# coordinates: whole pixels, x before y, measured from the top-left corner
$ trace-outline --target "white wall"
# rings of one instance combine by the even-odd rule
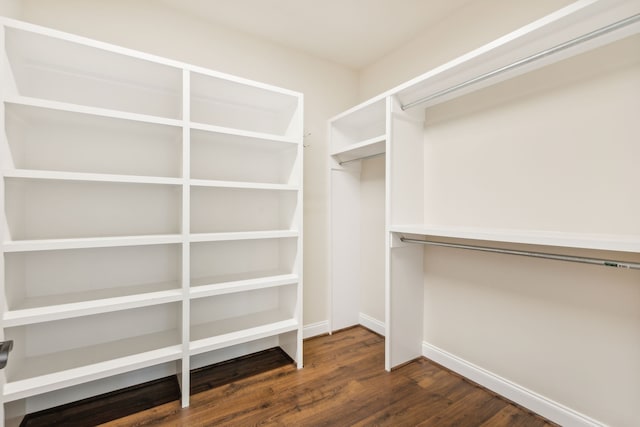
[[[16,19],[21,17],[21,0],[0,0],[0,16],[4,16]]]
[[[328,279],[327,274],[327,209],[328,189],[326,169],[327,153],[325,132],[327,119],[356,103],[357,73],[343,66],[316,58],[307,54],[282,47],[242,33],[208,23],[195,16],[185,14],[152,0],[23,0],[20,19],[46,26],[236,75],[303,92],[305,97],[305,132],[311,134],[305,139],[304,186],[304,323],[308,324],[327,320]]]

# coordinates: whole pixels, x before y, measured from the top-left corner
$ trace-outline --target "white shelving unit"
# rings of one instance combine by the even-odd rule
[[[75,387],[73,395],[82,395],[83,384],[91,382],[91,390],[113,390],[110,377],[130,371],[130,385],[138,381],[136,372],[156,366],[180,375],[183,407],[189,405],[189,374],[195,354],[201,367],[205,362],[279,345],[302,368],[302,143],[303,97],[299,93],[9,19],[0,20],[1,118],[4,130],[1,137],[3,226],[2,245],[3,338],[15,340],[1,392],[6,418],[41,409],[28,403],[34,395],[51,396],[50,402],[64,402],[67,388]]]
[[[525,224],[501,229],[472,222],[457,224],[433,213],[443,203],[454,203],[459,196],[454,190],[437,192],[439,185],[456,174],[456,167],[445,169],[439,166],[439,160],[447,160],[446,165],[455,164],[454,160],[438,158],[437,154],[448,151],[428,144],[429,108],[456,100],[456,104],[448,110],[449,114],[464,103],[462,98],[482,89],[489,90],[509,80],[573,58],[579,60],[587,55],[609,50],[609,58],[628,58],[638,44],[640,4],[633,1],[581,0],[386,92],[329,120],[331,155],[331,315],[334,330],[359,323],[356,311],[361,290],[360,269],[372,260],[360,260],[359,218],[369,213],[361,211],[359,188],[359,159],[381,153],[385,154],[386,182],[386,278],[386,325],[386,370],[392,369],[422,355],[425,296],[424,246],[400,241],[403,236],[417,239],[440,238],[447,242],[464,239],[462,243],[479,245],[478,241],[512,244],[538,245],[560,248],[564,251],[587,250],[640,253],[640,237],[636,228],[627,232],[621,231],[615,219],[600,217],[594,227],[578,230],[559,227],[539,228]],[[482,202],[508,207],[514,202],[488,186],[477,185],[486,193]],[[537,167],[527,171],[540,186],[550,182],[544,179],[545,170],[534,162]],[[481,168],[468,167],[477,175],[466,174],[459,187],[474,188],[470,181],[483,176]],[[619,178],[614,185],[632,194],[634,178]],[[624,20],[631,21],[599,36],[582,36]],[[638,177],[637,169],[628,162],[621,162],[627,172],[626,177]],[[637,224],[623,208],[616,216],[626,223]],[[518,171],[507,168],[501,179],[517,177]],[[477,145],[470,148],[471,155],[486,159]],[[539,150],[554,149],[547,146],[536,141]],[[588,173],[594,169],[583,167],[580,173]],[[462,147],[455,155],[465,155]],[[584,39],[581,43],[572,43],[577,38]],[[563,152],[564,158],[576,159]],[[524,60],[535,55],[537,60]],[[440,197],[436,200],[431,198],[434,193]]]

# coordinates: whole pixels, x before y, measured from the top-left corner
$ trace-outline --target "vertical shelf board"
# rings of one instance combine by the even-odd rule
[[[6,210],[5,201],[5,186],[4,179],[0,179],[0,212],[3,218],[0,228],[0,248],[2,252],[0,255],[0,302],[0,317],[4,318],[7,310],[6,291],[5,252],[4,247],[4,243],[7,239],[6,220],[4,218]],[[7,166],[7,159],[11,159],[6,132],[6,106],[4,102],[0,102],[0,120],[0,124],[2,128],[0,132],[0,168],[3,170]],[[2,392],[0,395],[0,426],[5,427],[5,420],[13,417],[10,410],[5,403],[4,392],[6,384],[6,374],[0,375],[0,389]],[[0,54],[0,101],[2,100],[6,91],[5,87],[5,81],[9,79],[5,77],[8,64],[6,64],[6,56],[3,50]],[[5,46],[5,37],[6,31],[4,26],[0,25],[0,46]],[[6,340],[6,336],[4,328],[4,323],[2,323],[0,329],[0,338],[2,341]]]
[[[6,118],[5,129],[8,142],[9,155],[4,159],[3,170],[27,170],[93,174],[139,177],[171,178],[176,179],[180,178],[181,140],[181,127],[154,124],[51,109],[21,104],[5,103]]]
[[[389,370],[421,355],[421,350],[424,300],[423,295],[423,249],[412,246],[393,247],[396,243],[388,227],[387,272],[388,278],[385,284],[386,290],[386,347],[385,368]],[[423,114],[409,111],[402,111],[397,97],[389,97],[389,151],[387,156],[389,177],[388,182],[388,208],[387,227],[397,221],[422,220],[424,213],[424,191]]]
[[[191,154],[192,148],[191,131],[187,125],[191,119],[191,104],[190,100],[191,86],[191,73],[187,70],[183,70],[182,81],[182,112],[185,123],[182,129],[182,175],[185,179],[182,190],[182,207],[181,212],[182,254],[181,258],[182,266],[182,306],[180,324],[180,328],[182,351],[182,357],[178,364],[177,374],[181,390],[181,407],[186,408],[190,403],[190,373],[191,369],[189,353],[190,331],[190,303],[189,296],[191,280],[191,245],[189,239],[191,231],[191,189],[188,181],[191,177]]]
[[[304,365],[303,338],[304,316],[303,318],[304,292],[304,267],[303,263],[304,255],[303,237],[304,223],[304,202],[303,191],[297,191],[297,198],[295,220],[295,229],[300,230],[300,235],[296,242],[297,245],[295,251],[285,252],[284,260],[281,265],[288,267],[287,259],[295,259],[291,264],[291,268],[298,280],[296,287],[296,296],[294,309],[295,319],[297,323],[297,331],[295,331],[295,350],[290,350],[288,354],[295,353],[295,357],[292,357],[296,364],[298,369],[302,369]],[[302,183],[304,174],[303,168],[304,162],[304,148],[301,133],[300,142],[297,148],[296,169],[292,176],[293,181]],[[300,97],[298,109],[298,116],[299,128],[302,129],[303,121],[303,101]]]
[[[424,217],[424,139],[424,113],[420,111],[402,111],[399,101],[396,97],[391,97],[390,138],[390,152],[388,158],[390,165],[390,223],[395,224],[422,222]]]
[[[360,254],[360,221],[362,213],[360,204],[360,173],[359,169],[344,168],[331,170],[330,175],[331,196],[330,209],[331,232],[330,239],[330,274],[331,288],[330,313],[331,331],[342,329],[359,323],[360,299],[360,267],[361,263]]]
[[[392,283],[391,266],[391,249],[393,240],[391,231],[391,194],[392,174],[393,170],[392,165],[392,148],[391,144],[392,138],[391,134],[393,115],[393,107],[394,99],[390,96],[385,96],[386,109],[385,120],[385,224],[385,229],[384,282],[384,321],[385,343],[385,370],[390,371],[391,365],[389,356],[390,352],[391,311],[391,307],[389,303],[389,296]]]
[[[385,370],[390,370],[422,355],[424,299],[424,249],[419,245],[403,244],[396,236],[392,236],[392,246],[389,250],[390,264],[390,280],[386,296],[387,328],[385,360]]]
[[[2,20],[5,24],[5,46],[8,62],[18,95],[85,106],[102,108],[180,120],[180,92],[181,72],[179,68],[135,55],[123,54],[124,50],[86,39],[9,20]]]

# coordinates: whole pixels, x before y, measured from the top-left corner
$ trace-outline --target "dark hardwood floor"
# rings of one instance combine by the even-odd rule
[[[246,369],[232,363],[217,366],[221,372],[209,371],[210,380],[200,378],[194,382],[190,408],[180,409],[178,402],[172,402],[105,424],[110,427],[131,426],[211,426],[219,425],[346,426],[356,425],[425,426],[549,426],[553,424],[458,376],[426,359],[417,360],[389,373],[384,371],[384,339],[360,326],[333,334],[307,340],[304,344],[305,368],[299,371],[291,363],[284,365],[272,361],[272,369],[246,375]],[[230,383],[220,383],[215,379],[235,376],[241,377]]]
[[[426,359],[416,360],[388,373],[384,369],[384,339],[360,326],[326,336],[313,338],[304,342],[305,368],[298,371],[281,349],[273,349],[192,372],[191,407],[180,409],[179,401],[175,400],[133,413],[125,411],[126,416],[101,424],[108,427],[139,426],[242,426],[267,425],[292,426],[530,426],[549,426],[553,424],[472,383]],[[88,425],[84,409],[83,424],[74,421],[69,411],[66,425]],[[123,409],[136,406],[132,403],[124,403],[124,396],[117,406]],[[98,417],[96,423],[105,421]]]

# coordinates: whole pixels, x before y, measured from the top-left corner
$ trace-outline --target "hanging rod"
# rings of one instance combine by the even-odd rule
[[[640,13],[629,17],[593,31],[545,50],[519,60],[510,64],[455,85],[401,106],[403,111],[416,106],[483,81],[516,68],[526,65],[543,58],[591,40],[640,21]]]
[[[377,157],[380,156],[385,155],[385,152],[381,152],[383,153],[379,153],[371,155],[361,157],[344,161],[338,163],[341,165],[352,162],[362,160],[364,160]]]
[[[401,236],[400,240],[403,242],[416,243],[427,245],[463,249],[494,253],[514,255],[548,259],[571,262],[596,265],[611,267],[640,270],[640,263],[635,263],[631,262],[589,258],[585,257],[556,254],[528,251],[506,249],[481,246],[460,244],[407,238]]]

